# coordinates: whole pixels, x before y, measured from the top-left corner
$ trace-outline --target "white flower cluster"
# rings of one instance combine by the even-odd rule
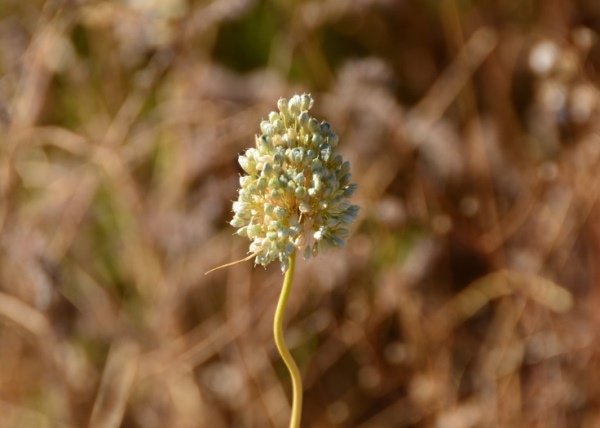
[[[356,218],[359,207],[349,203],[348,198],[355,192],[357,185],[351,184],[350,163],[335,153],[339,139],[327,122],[319,122],[308,114],[314,101],[309,94],[294,95],[289,101],[282,98],[277,103],[279,112],[272,112],[260,125],[262,134],[256,137],[256,148],[249,148],[238,160],[247,175],[240,177],[239,199],[233,204],[234,217],[230,224],[238,229],[238,234],[249,238],[252,242],[248,251],[256,256],[255,263],[265,265],[278,258],[281,263],[282,271],[287,271],[290,256],[296,248],[302,251],[305,259],[326,251],[329,247],[342,247],[349,234],[347,227]]]

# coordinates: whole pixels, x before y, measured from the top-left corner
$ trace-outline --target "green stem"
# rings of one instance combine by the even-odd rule
[[[296,252],[295,250],[290,257],[289,262],[289,266],[285,276],[274,319],[274,332],[275,342],[278,350],[290,373],[292,380],[293,393],[292,410],[289,428],[299,428],[302,409],[302,382],[299,370],[285,342],[283,334],[283,320],[293,278],[295,266]]]

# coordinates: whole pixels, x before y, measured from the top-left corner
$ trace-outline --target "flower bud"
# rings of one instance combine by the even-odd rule
[[[273,128],[275,133],[280,134],[284,132],[285,131],[285,127],[283,122],[280,120],[278,119],[274,121]]]
[[[311,210],[310,204],[307,201],[303,200],[302,200],[299,205],[299,209],[301,213],[306,214],[304,213],[309,213]]]
[[[342,165],[340,170],[340,174],[343,175],[349,172],[350,170],[350,164],[348,161],[344,161]]]
[[[313,234],[315,235],[313,235],[316,240],[321,240],[326,232],[327,228],[323,226],[318,230],[318,231]]]
[[[253,238],[261,235],[262,229],[261,225],[255,224],[257,225],[252,225],[248,226],[247,230],[247,234],[249,238]]]
[[[336,155],[333,160],[333,166],[334,168],[338,168],[342,165],[343,161],[343,159],[341,155]]]
[[[327,139],[328,144],[330,144],[333,148],[337,147],[338,143],[339,143],[339,139],[338,135],[334,133],[330,133],[330,134]]]
[[[308,127],[309,118],[309,114],[305,111],[302,111],[298,117],[298,124],[303,128],[307,129]]]
[[[320,128],[316,119],[312,118],[310,120],[309,118],[308,127],[310,132],[313,133],[318,133],[320,130]]]
[[[257,144],[257,148],[258,147],[262,149],[267,150],[272,146],[269,136],[263,134],[264,135],[262,135],[256,139]]]
[[[230,223],[232,226],[237,228],[241,227],[245,225],[245,221],[242,219],[236,216],[234,216]]]
[[[240,190],[239,195],[239,200],[243,202],[251,202],[252,200],[252,195],[248,190],[247,188],[244,188]]]
[[[277,189],[272,189],[270,193],[270,197],[274,200],[279,200],[282,196],[281,197],[281,192]]]
[[[275,176],[274,176],[270,178],[268,183],[268,187],[274,189],[279,189],[281,186],[279,180],[279,178]]]
[[[288,103],[286,99],[284,98],[280,98],[277,103],[278,108],[280,112],[285,114],[286,113],[288,112]]]
[[[352,196],[355,192],[357,190],[358,186],[357,184],[350,184],[344,188],[344,194],[343,192],[344,197],[348,198]]]
[[[330,159],[332,154],[332,149],[330,145],[328,144],[323,144],[320,149],[321,159],[323,159],[324,162],[329,162]]]
[[[267,181],[266,177],[260,177],[257,183],[257,188],[259,191],[263,191],[267,188],[268,184],[268,179]]]
[[[272,172],[273,168],[271,164],[272,163],[265,163],[261,172],[261,177],[265,177],[269,176]]]
[[[280,117],[280,115],[276,112],[271,112],[268,117],[271,124],[275,124],[275,121],[279,119]]]
[[[260,127],[262,134],[266,134],[268,135],[272,133],[272,126],[270,122],[265,120],[264,120],[260,122]]]
[[[256,161],[259,153],[257,149],[253,148],[248,148],[250,149],[247,149],[244,155],[250,160]]]
[[[250,176],[241,176],[240,175],[239,180],[240,187],[244,188],[246,184],[247,184],[250,182],[251,178]]]
[[[283,140],[281,135],[277,134],[272,136],[272,145],[275,147],[280,146],[283,144]]]
[[[285,247],[285,250],[286,254],[290,255],[294,252],[295,248],[295,247],[292,243],[288,242]]]
[[[302,148],[296,148],[292,150],[292,162],[296,164],[296,165],[300,165],[303,162],[305,154],[305,150]]]
[[[301,99],[300,109],[303,111],[309,110],[312,106],[313,102],[313,100],[310,95],[306,94],[304,94],[300,97]]]
[[[251,162],[246,156],[239,156],[238,159],[239,164],[246,173],[251,174],[255,171],[255,163]]]
[[[290,100],[288,104],[288,105],[289,112],[293,118],[297,117],[301,110],[300,105],[301,107],[301,102],[299,97],[295,94]]]
[[[274,156],[274,161],[277,165],[281,165],[283,163],[284,159],[284,154],[280,152],[276,152]]]
[[[345,186],[349,184],[351,178],[351,174],[349,173],[347,173],[342,176],[339,181],[340,185],[341,186]]]
[[[280,206],[278,206],[274,209],[274,213],[277,219],[282,220],[288,215],[287,210],[284,208]]]
[[[277,237],[280,239],[283,239],[289,236],[289,231],[286,227],[281,227],[277,233]]]

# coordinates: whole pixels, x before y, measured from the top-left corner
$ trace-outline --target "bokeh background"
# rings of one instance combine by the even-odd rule
[[[245,257],[248,243],[227,224],[238,185],[237,155],[253,144],[260,120],[276,107],[277,98],[309,91],[316,100],[313,115],[329,121],[340,137],[339,151],[352,162],[353,180],[361,186],[352,200],[363,208],[345,248],[299,264],[286,318],[286,337],[305,379],[304,427],[394,428],[399,427],[600,427],[600,171],[600,3],[596,0],[352,0],[121,0],[1,0],[0,9],[0,427],[272,428],[288,426],[290,382],[272,341],[272,320],[282,276],[276,263],[265,269],[248,262],[204,275],[212,267]]]

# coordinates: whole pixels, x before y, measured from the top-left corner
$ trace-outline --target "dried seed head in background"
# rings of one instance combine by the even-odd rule
[[[255,263],[266,265],[278,258],[281,263],[282,271],[287,271],[290,256],[296,248],[302,251],[305,259],[326,251],[331,247],[342,247],[349,234],[347,227],[356,217],[360,207],[350,204],[348,199],[356,190],[357,184],[351,184],[350,164],[335,152],[339,139],[327,122],[319,122],[307,113],[314,103],[310,95],[294,95],[289,101],[283,98],[278,101],[279,112],[271,112],[266,120],[262,121],[260,126],[262,134],[256,137],[256,148],[249,148],[238,160],[247,175],[240,177],[239,198],[233,205],[234,217],[230,224],[238,229],[238,234],[249,238],[252,242],[248,251],[256,256]]]

